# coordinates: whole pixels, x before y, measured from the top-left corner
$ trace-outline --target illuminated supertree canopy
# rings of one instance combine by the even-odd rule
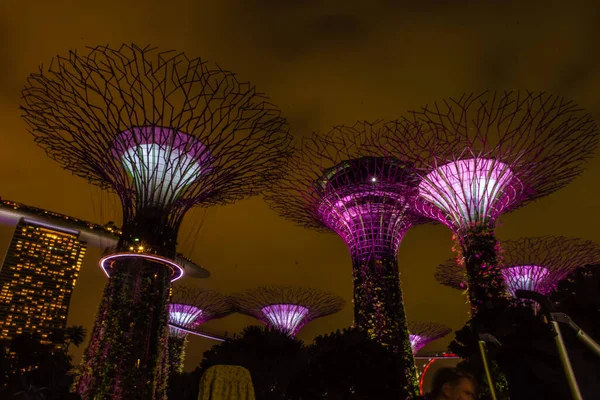
[[[224,204],[258,193],[277,175],[287,155],[290,140],[285,119],[251,84],[238,82],[234,74],[196,58],[192,60],[181,53],[157,52],[154,48],[123,45],[118,48],[98,46],[82,54],[72,50],[65,56],[57,56],[49,66],[30,76],[23,92],[23,116],[38,144],[64,168],[102,188],[117,193],[122,203],[123,232],[115,252],[104,257],[101,264],[111,277],[106,287],[94,329],[76,383],[77,391],[83,399],[104,398],[120,399],[164,397],[164,382],[156,382],[159,349],[167,344],[167,302],[169,282],[181,276],[185,269],[176,259],[177,231],[185,214],[191,207]]]
[[[422,348],[432,342],[445,336],[453,330],[444,325],[430,322],[410,321],[409,320],[408,327],[410,334],[410,340],[413,353],[416,354]]]
[[[236,311],[257,318],[268,326],[279,330],[291,336],[295,336],[304,325],[315,319],[336,313],[344,307],[345,302],[341,297],[315,289],[290,286],[269,286],[267,287],[259,287],[231,296]]]
[[[548,295],[556,286],[558,282],[565,278],[575,269],[584,265],[600,263],[600,246],[591,241],[575,238],[548,236],[532,237],[502,241],[503,263],[499,268],[509,292],[513,297],[516,290],[529,290]],[[436,280],[441,284],[458,289],[465,289],[467,285],[464,267],[452,259],[439,266],[435,274]]]
[[[177,285],[173,289],[173,294],[168,304],[169,312],[169,348],[168,352],[170,373],[182,371],[184,362],[186,338],[189,331],[192,331],[200,325],[212,319],[220,318],[228,315],[231,311],[230,303],[227,298],[214,291],[202,288],[195,288]]]
[[[412,112],[410,117],[389,124],[384,142],[385,154],[402,154],[412,161],[420,176],[418,209],[422,214],[445,224],[455,232],[459,262],[465,265],[472,314],[476,314],[483,304],[506,302],[508,297],[502,276],[495,266],[499,263],[494,228],[499,215],[547,195],[566,185],[582,172],[587,161],[593,154],[598,142],[598,132],[595,122],[575,104],[560,97],[543,93],[521,92],[487,92],[477,95],[465,95],[457,99],[448,99]]]
[[[350,251],[352,262],[354,317],[355,325],[367,331],[370,336],[402,355],[407,371],[406,389],[411,393],[417,394],[416,375],[406,324],[397,260],[398,248],[405,232],[413,225],[426,221],[414,212],[414,199],[417,194],[418,179],[410,163],[403,161],[402,157],[379,157],[365,149],[367,144],[379,137],[385,124],[360,122],[352,126],[339,126],[324,134],[315,134],[302,140],[299,144],[299,148],[284,169],[284,178],[274,183],[265,196],[266,200],[278,214],[302,226],[320,231],[333,231],[342,238]]]

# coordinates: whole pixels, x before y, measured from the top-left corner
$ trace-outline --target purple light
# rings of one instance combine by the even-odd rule
[[[309,309],[300,305],[290,304],[274,304],[263,307],[261,310],[266,319],[267,324],[291,336],[295,336],[297,333],[307,321],[305,319],[309,313]]]
[[[419,185],[419,195],[428,202],[421,205],[421,211],[425,214],[442,222],[454,229],[466,227],[471,223],[492,219],[493,220],[509,206],[520,190],[520,184],[507,164],[493,159],[479,158],[470,158],[451,162],[436,168],[425,176]]]
[[[177,325],[186,328],[190,330],[204,322],[203,315],[203,311],[199,308],[185,304],[169,304],[169,324]],[[169,325],[170,335],[177,337],[183,337],[187,335],[187,331],[185,334],[181,329],[179,329]]]
[[[190,334],[217,341],[222,342],[226,341],[225,340],[225,339],[207,333],[194,330],[185,329],[181,327],[177,327],[170,324],[169,323],[170,332],[173,332],[173,328],[174,329],[178,331],[185,332],[186,334]]]
[[[553,286],[553,282],[548,282],[549,271],[546,267],[534,265],[524,265],[522,266],[515,266],[502,269],[502,274],[509,291],[513,297],[516,290],[526,290],[538,292],[545,295],[551,291]]]
[[[365,189],[364,191],[350,194],[340,197],[335,193],[329,196],[324,197],[318,212],[325,224],[342,238],[347,245],[352,256],[369,254],[380,251],[397,253],[401,241],[406,231],[411,225],[411,220],[405,216],[408,206],[406,197],[390,190],[378,190],[370,191]]]
[[[140,253],[119,252],[121,253],[116,253],[103,257],[99,262],[100,265],[104,272],[107,277],[110,277],[110,271],[115,260],[121,258],[125,258],[140,257],[154,262],[158,262],[164,264],[172,270],[172,276],[171,283],[181,278],[184,274],[183,268],[174,262],[164,257]]]
[[[166,205],[173,202],[184,188],[199,178],[201,174],[206,172],[211,161],[207,148],[194,137],[172,129],[151,126],[147,127],[137,127],[122,133],[114,140],[112,151],[113,155],[118,158],[134,181],[140,198],[147,204]]]
[[[430,342],[427,338],[419,335],[411,334],[409,336],[410,343],[413,353],[414,354],[415,354],[422,348]]]

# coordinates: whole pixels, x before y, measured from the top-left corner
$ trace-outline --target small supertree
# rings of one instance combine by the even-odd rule
[[[503,264],[498,267],[510,294],[514,296],[515,291],[520,289],[534,291],[547,295],[555,288],[559,281],[565,278],[575,269],[584,265],[600,263],[600,246],[591,241],[575,238],[545,236],[541,237],[533,237],[502,241],[501,245],[503,252]],[[435,274],[436,280],[443,285],[459,289],[467,288],[465,269],[455,261],[451,259],[438,267]]]
[[[214,291],[202,288],[195,288],[184,286],[174,286],[173,293],[168,305],[169,309],[169,337],[168,341],[169,345],[168,353],[169,373],[182,372],[184,363],[186,339],[190,331],[192,331],[200,325],[210,320],[220,318],[228,315],[231,311],[230,303],[226,297]]]
[[[237,312],[257,318],[271,328],[277,329],[293,337],[297,334],[304,325],[315,319],[336,313],[344,307],[345,301],[339,296],[315,289],[290,286],[269,286],[267,287],[258,287],[230,297]]]
[[[494,232],[499,215],[547,195],[566,185],[582,172],[586,162],[592,155],[598,143],[598,131],[592,119],[573,103],[562,98],[544,93],[520,92],[486,92],[479,95],[465,95],[457,99],[449,99],[413,112],[410,117],[389,125],[388,134],[381,147],[387,149],[386,154],[400,154],[413,161],[420,175],[418,208],[422,214],[444,223],[454,231],[459,264],[465,265],[472,316],[476,314],[484,304],[507,304],[508,297],[502,276],[495,266],[499,263],[496,238]],[[441,137],[445,140],[432,140]]]
[[[284,118],[250,84],[238,82],[234,74],[185,55],[129,45],[116,48],[99,46],[82,55],[73,50],[65,56],[56,56],[48,68],[31,75],[23,92],[23,114],[37,143],[64,168],[98,186],[117,193],[122,203],[123,231],[116,250],[102,259],[102,266],[110,276],[76,383],[76,389],[83,399],[109,398],[124,399],[163,397],[166,380],[157,381],[161,349],[167,345],[167,303],[169,283],[182,275],[184,270],[176,258],[178,229],[185,214],[191,207],[225,204],[257,193],[276,176],[285,160],[290,139]]]
[[[404,161],[401,156],[397,158],[375,156],[364,146],[379,137],[384,124],[360,122],[352,126],[339,126],[324,134],[315,134],[302,140],[298,150],[286,166],[284,178],[275,183],[265,197],[272,208],[282,216],[304,227],[326,232],[334,232],[342,238],[350,251],[352,262],[354,317],[355,326],[366,331],[371,337],[401,356],[406,369],[405,386],[407,393],[417,394],[416,372],[408,335],[397,260],[398,248],[405,233],[413,225],[424,222],[424,218],[414,214],[413,205],[417,191],[418,179],[410,163]]]
[[[419,350],[428,344],[445,336],[453,330],[445,325],[430,322],[410,321],[408,323],[408,328],[410,335],[410,340],[413,353],[416,355]]]

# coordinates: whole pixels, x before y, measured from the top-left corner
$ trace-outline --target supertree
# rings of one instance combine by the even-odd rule
[[[532,237],[503,241],[501,243],[503,254],[503,263],[498,267],[510,294],[514,295],[515,291],[520,289],[534,291],[547,295],[556,287],[557,283],[566,277],[576,268],[590,264],[600,263],[600,246],[591,241],[574,238],[547,236],[541,237]],[[452,259],[440,265],[436,271],[435,278],[441,284],[458,289],[463,289],[467,287],[464,267],[458,264],[456,260]]]
[[[428,344],[445,336],[453,330],[445,325],[430,322],[412,321],[408,321],[408,328],[410,335],[410,340],[413,353],[416,355],[419,350]]]
[[[304,227],[322,231],[333,231],[343,239],[351,253],[352,265],[354,315],[354,325],[368,332],[370,336],[400,355],[406,368],[405,387],[409,394],[417,394],[416,372],[407,329],[397,259],[398,248],[405,233],[411,226],[426,221],[413,212],[413,200],[417,193],[418,179],[410,163],[405,162],[402,158],[378,157],[366,150],[366,145],[379,136],[384,125],[381,121],[373,124],[360,122],[352,126],[339,126],[324,134],[315,134],[302,140],[298,150],[286,166],[283,179],[278,181],[269,189],[265,198],[272,208],[282,216]]]
[[[169,373],[182,372],[184,363],[186,339],[189,333],[202,324],[210,320],[227,316],[231,311],[230,303],[227,298],[214,291],[202,288],[195,288],[179,285],[173,288],[173,293],[168,305],[169,311],[169,326],[168,355]]]
[[[290,286],[270,286],[266,287],[259,287],[231,296],[234,307],[237,312],[257,318],[268,326],[294,337],[304,325],[318,318],[336,313],[342,309],[345,303],[341,297],[315,289]]]
[[[508,304],[508,296],[501,273],[495,267],[498,263],[498,246],[494,231],[499,215],[547,195],[566,185],[583,171],[586,160],[592,156],[598,141],[596,126],[592,119],[573,103],[556,96],[543,93],[521,92],[486,92],[478,95],[464,95],[457,99],[450,99],[412,112],[409,117],[389,124],[384,144],[387,154],[401,154],[413,161],[420,175],[418,209],[422,214],[445,224],[453,230],[459,264],[465,266],[472,316],[476,315],[484,305]],[[446,140],[431,140],[441,137]]]
[[[117,48],[98,46],[83,54],[73,51],[53,59],[49,67],[31,75],[23,91],[24,117],[38,145],[64,168],[102,188],[117,193],[122,205],[123,231],[115,252],[103,258],[102,265],[110,276],[103,295],[90,342],[85,353],[75,386],[82,399],[130,399],[163,397],[165,380],[157,381],[160,348],[167,345],[167,303],[169,283],[182,275],[183,270],[175,258],[179,225],[190,207],[226,204],[257,193],[276,176],[287,155],[290,139],[285,121],[274,107],[248,83],[239,83],[234,74],[196,58],[191,59],[179,52],[157,52],[154,48],[123,45]]]

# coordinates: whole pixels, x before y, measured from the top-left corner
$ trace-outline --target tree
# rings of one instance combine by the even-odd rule
[[[237,365],[247,368],[251,374],[257,400],[271,400],[288,399],[288,389],[299,374],[305,364],[305,349],[302,342],[279,331],[256,326],[251,326],[244,329],[241,335],[227,340],[204,353],[204,357],[201,366],[202,372],[214,365]]]
[[[403,372],[402,359],[370,338],[366,332],[352,328],[317,337],[312,345],[308,348],[309,362],[301,378],[294,383],[294,397],[298,399],[326,399],[331,400],[344,399],[398,399],[407,397],[403,392],[402,383],[398,378]]]
[[[42,399],[51,400],[80,398],[69,393],[72,380],[70,373],[72,369],[71,358],[64,350],[59,350],[65,348],[64,343],[56,342],[49,344],[42,343],[42,336],[35,334],[22,334],[0,344],[0,398],[31,399]],[[55,339],[60,335],[56,334],[52,337]]]
[[[72,325],[74,326],[67,327],[66,331],[67,347],[65,351],[68,351],[69,344],[72,344],[78,347],[84,342],[87,332],[87,331],[83,326],[79,325]]]

